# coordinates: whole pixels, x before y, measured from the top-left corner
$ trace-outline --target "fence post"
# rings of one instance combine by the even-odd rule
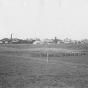
[[[53,55],[54,57],[55,59],[55,54]]]
[[[47,52],[47,61],[48,63],[49,56]]]
[[[41,53],[39,53],[40,59],[41,57]]]

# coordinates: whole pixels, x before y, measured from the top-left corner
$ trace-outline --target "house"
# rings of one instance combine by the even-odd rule
[[[71,39],[66,38],[65,40],[64,38],[64,43],[71,43]]]
[[[8,41],[3,42],[6,44],[8,44]]]
[[[64,41],[59,39],[57,43],[57,44],[64,43]]]
[[[13,39],[12,39],[11,43],[14,44],[15,44],[19,43],[19,39],[15,38]]]
[[[33,44],[40,44],[40,41],[34,41]]]
[[[4,43],[2,42],[4,41],[0,40],[0,44]]]
[[[43,39],[45,40],[40,41],[42,40],[37,40],[32,43],[34,44],[51,44],[56,43],[51,39]]]
[[[88,39],[85,39],[80,42],[83,44],[88,44]]]
[[[77,44],[82,43],[78,40],[72,40],[71,43]]]
[[[54,39],[47,39],[43,40],[44,42],[44,43],[48,44],[52,44],[56,43],[52,40]]]
[[[40,41],[39,44],[45,44],[47,42],[43,41]]]
[[[36,41],[34,42],[32,43],[34,44],[45,44],[45,41]]]

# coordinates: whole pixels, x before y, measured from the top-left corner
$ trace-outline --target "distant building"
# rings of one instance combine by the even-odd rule
[[[44,39],[46,40],[42,40],[47,44],[54,44],[56,42],[54,40],[50,39]]]
[[[58,42],[58,41],[57,37],[56,37],[52,40],[56,43]]]
[[[78,44],[82,42],[77,40],[72,40],[71,43]]]
[[[33,44],[40,44],[40,41],[34,41]]]
[[[8,41],[5,41],[5,44],[8,44]]]
[[[11,44],[12,43],[14,44],[19,43],[19,39],[15,38],[11,40]]]
[[[40,41],[42,40],[37,40],[32,43],[34,44],[54,44],[52,43],[56,44],[55,43],[52,39],[43,39],[45,40]]]
[[[4,43],[2,42],[4,41],[0,40],[0,44]]]
[[[83,44],[87,44],[88,43],[88,39],[85,39],[80,42]]]
[[[71,43],[71,39],[66,38],[65,40],[64,38],[64,43]]]
[[[7,38],[3,38],[2,40],[1,38],[1,40],[3,44],[7,44],[11,41]]]
[[[40,41],[39,44],[45,44],[47,42],[43,41]]]
[[[57,44],[64,43],[64,41],[59,39],[57,43]]]

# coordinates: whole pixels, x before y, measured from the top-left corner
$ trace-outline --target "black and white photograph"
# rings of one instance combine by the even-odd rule
[[[0,0],[0,88],[88,88],[88,0]]]

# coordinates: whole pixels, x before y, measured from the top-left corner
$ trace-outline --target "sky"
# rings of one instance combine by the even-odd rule
[[[79,40],[84,39],[88,39],[88,0],[0,0],[0,39],[5,38],[10,38],[10,35],[13,34],[13,37],[16,38],[26,39],[29,38],[38,38],[42,39],[47,38],[52,38],[56,37],[60,39],[71,38],[69,39]]]

